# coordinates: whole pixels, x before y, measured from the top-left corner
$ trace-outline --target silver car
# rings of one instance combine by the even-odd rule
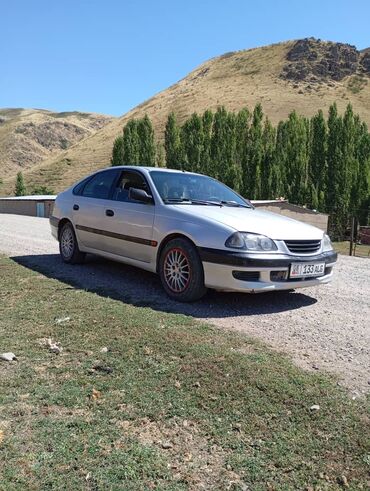
[[[208,288],[224,291],[251,292],[263,292],[305,287],[327,283],[331,280],[333,267],[337,258],[328,236],[315,227],[272,213],[256,210],[251,203],[217,180],[200,174],[159,168],[125,166],[108,168],[94,173],[58,195],[50,221],[53,236],[59,241],[61,258],[67,263],[81,263],[87,253],[97,254],[106,258],[123,262],[159,274],[164,289],[171,298],[181,301],[193,301],[202,297]]]

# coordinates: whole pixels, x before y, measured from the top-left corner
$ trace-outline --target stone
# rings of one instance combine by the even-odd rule
[[[4,353],[0,354],[0,358],[1,360],[10,362],[11,361],[17,360],[17,358],[15,354],[11,352],[6,352],[8,353]]]

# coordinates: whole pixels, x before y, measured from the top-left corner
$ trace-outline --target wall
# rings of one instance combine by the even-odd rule
[[[42,200],[22,199],[18,200],[14,199],[0,199],[0,213],[17,214],[22,215],[33,216],[37,216],[37,207],[36,203],[45,203],[45,217],[49,217],[51,215],[54,204],[54,200]]]
[[[296,205],[291,204],[287,202],[279,202],[265,203],[267,204],[253,202],[254,206],[261,209],[286,216],[293,219],[301,221],[314,226],[326,232],[328,225],[328,215],[312,211]]]

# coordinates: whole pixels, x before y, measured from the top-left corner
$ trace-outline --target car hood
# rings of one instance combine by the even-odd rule
[[[307,224],[275,213],[249,208],[242,208],[226,206],[219,207],[213,206],[185,205],[172,205],[184,215],[190,215],[193,222],[196,216],[231,227],[237,231],[256,233],[264,235],[276,240],[318,240],[323,238],[323,231],[317,228]]]

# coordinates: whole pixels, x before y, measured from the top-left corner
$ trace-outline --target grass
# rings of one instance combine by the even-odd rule
[[[356,94],[360,92],[367,84],[367,80],[365,76],[361,75],[354,75],[349,79],[348,84],[348,89],[354,94]]]
[[[365,401],[353,401],[330,379],[318,374],[305,373],[292,365],[289,360],[242,336],[227,334],[181,315],[167,314],[105,298],[46,277],[16,264],[7,258],[0,258],[0,351],[14,351],[19,361],[0,364],[0,490],[202,490],[311,490],[367,489],[367,478],[370,464],[369,425]],[[59,356],[50,352],[44,345],[49,336],[64,348]],[[111,373],[99,370],[98,366],[112,369]],[[315,404],[321,405],[318,411],[309,409]],[[100,351],[105,346],[109,348],[107,354]]]
[[[358,257],[370,257],[370,245],[362,244],[356,244],[354,251],[354,255]],[[350,242],[348,241],[344,241],[340,242],[337,242],[333,243],[334,249],[339,253],[345,255],[349,255],[350,247]]]

